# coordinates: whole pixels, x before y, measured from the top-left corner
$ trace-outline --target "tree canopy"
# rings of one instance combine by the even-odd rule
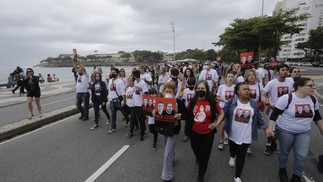
[[[321,26],[316,29],[312,30],[310,30],[309,34],[309,38],[306,42],[300,43],[297,46],[298,49],[302,49],[307,52],[314,52],[316,55],[322,53],[323,51],[323,26]]]

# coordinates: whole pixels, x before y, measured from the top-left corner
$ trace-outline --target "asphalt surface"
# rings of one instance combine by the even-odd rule
[[[85,181],[91,177],[95,176],[96,181],[126,181],[143,182],[160,181],[164,148],[161,134],[159,138],[157,151],[152,151],[152,135],[148,134],[144,141],[139,142],[139,132],[135,132],[135,136],[130,139],[126,137],[128,131],[119,113],[117,124],[118,131],[112,135],[106,134],[110,126],[105,124],[106,118],[100,119],[100,127],[95,130],[89,130],[93,123],[93,110],[90,109],[90,120],[85,121],[78,120],[79,115],[73,115],[64,119],[50,118],[50,120],[57,122],[20,136],[0,143],[0,171],[1,181]],[[242,181],[278,181],[278,166],[277,155],[265,156],[263,152],[266,142],[263,131],[259,131],[260,139],[252,144],[251,148],[253,155],[247,156],[242,176]],[[42,103],[44,110],[44,119],[51,115],[55,116],[74,108],[74,99],[72,84],[58,85],[45,85]],[[182,181],[187,182],[196,181],[198,170],[189,142],[182,142],[183,132],[178,137],[176,148],[176,157],[177,161],[174,167],[174,180],[178,182]],[[235,169],[228,165],[229,158],[228,145],[223,152],[217,149],[218,141],[218,135],[216,135],[206,175],[207,181],[233,181]],[[5,90],[0,89],[0,115],[0,123],[5,122],[15,125],[22,118],[26,117],[27,108],[24,97],[11,94],[8,99]],[[313,125],[310,151],[303,181],[323,181],[323,175],[316,170],[317,157],[323,153],[322,137],[314,123]],[[316,84],[319,88],[316,91],[323,96],[323,83],[321,79],[322,69],[302,69],[305,75],[314,75],[316,79]],[[291,177],[292,163],[292,153],[289,160],[288,173]],[[118,158],[114,157],[117,152],[126,146],[126,150]],[[320,103],[320,111],[323,116],[322,102]],[[37,118],[27,122],[37,122]],[[102,169],[101,173],[95,174]],[[8,119],[2,120],[5,116]]]

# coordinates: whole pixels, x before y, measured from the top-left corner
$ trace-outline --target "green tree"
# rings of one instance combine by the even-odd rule
[[[120,59],[121,57],[124,62],[128,62],[130,57],[132,56],[130,55],[132,54],[128,53],[125,52],[121,54],[120,57]]]

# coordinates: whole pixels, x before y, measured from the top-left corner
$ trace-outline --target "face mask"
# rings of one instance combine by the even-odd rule
[[[195,89],[194,88],[194,85],[193,87],[187,87],[191,90]]]
[[[111,75],[112,78],[116,78],[118,76],[115,74],[111,74]]]
[[[206,96],[206,91],[198,90],[200,91],[196,91],[196,93],[198,96],[198,97],[202,98]]]
[[[206,67],[204,68],[208,70],[210,67],[207,65],[203,66]]]
[[[173,95],[169,94],[165,94],[164,98],[173,98]]]
[[[172,80],[175,81],[177,81],[177,78],[173,78],[172,76]]]

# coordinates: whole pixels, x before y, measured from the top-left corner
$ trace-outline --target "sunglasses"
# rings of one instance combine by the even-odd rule
[[[293,71],[293,73],[300,73],[300,71]]]

